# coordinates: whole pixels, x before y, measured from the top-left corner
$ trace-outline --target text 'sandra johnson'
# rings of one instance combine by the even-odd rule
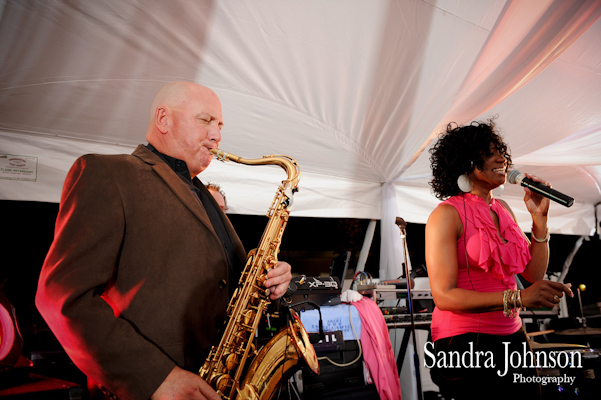
[[[435,353],[433,342],[426,342],[424,346],[425,357],[424,362],[424,366],[428,368],[436,367],[441,368],[496,368],[498,376],[504,377],[510,369],[527,368],[559,369],[572,368],[582,368],[582,354],[578,351],[554,351],[546,352],[542,351],[534,353],[527,348],[526,343],[523,343],[522,351],[509,351],[510,342],[503,342],[504,348],[504,352],[503,361],[499,363],[494,357],[492,351],[474,351],[474,347],[473,343],[469,343],[469,349],[463,352],[455,351]]]

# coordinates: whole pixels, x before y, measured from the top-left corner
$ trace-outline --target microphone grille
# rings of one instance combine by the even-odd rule
[[[520,174],[521,176],[521,172],[517,170],[512,170],[509,175],[508,177],[508,181],[512,184],[514,184],[518,183],[518,178]]]

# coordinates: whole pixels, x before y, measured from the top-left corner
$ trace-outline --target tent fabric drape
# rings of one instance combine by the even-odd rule
[[[442,122],[453,121],[461,124],[468,123],[498,104],[525,85],[555,60],[601,16],[601,9],[598,2],[557,1],[549,2],[533,2],[514,0],[506,3],[504,9],[468,75],[464,81]],[[593,148],[576,154],[591,154],[599,145],[592,136],[600,134],[598,126],[585,138]],[[382,253],[385,257],[381,262],[381,270],[390,264],[390,244],[383,240]],[[386,227],[386,223],[391,223],[389,214],[391,210],[383,209],[382,237],[390,233],[390,227]],[[383,207],[390,207],[402,201],[389,201],[383,195]],[[598,164],[600,160],[598,154],[591,157],[591,162]],[[416,156],[423,156],[428,154],[423,146]],[[545,149],[540,152],[546,154],[548,159],[549,153]],[[444,128],[439,125],[439,131]],[[565,149],[563,142],[561,148]],[[431,134],[430,139],[435,139]]]
[[[439,202],[430,192],[429,147],[449,122],[466,123],[496,116],[497,126],[511,150],[516,169],[546,178],[554,188],[577,199],[570,209],[552,203],[549,224],[552,233],[591,235],[597,227],[596,208],[601,201],[601,10],[600,0],[491,0],[486,2],[417,0],[297,1],[287,0],[191,1],[57,0],[50,2],[5,0],[0,5],[0,199],[58,202],[64,178],[73,161],[84,153],[129,153],[144,140],[152,97],[164,83],[178,79],[198,82],[214,89],[222,101],[225,124],[220,148],[249,159],[271,154],[286,154],[298,161],[302,176],[291,216],[381,219],[382,248],[381,271],[386,278],[397,274],[403,259],[395,217],[422,224]],[[277,167],[252,167],[215,162],[199,176],[203,182],[218,182],[227,193],[231,213],[264,215],[283,174]],[[523,229],[528,230],[532,222],[522,202],[523,189],[508,184],[502,196],[513,209]]]

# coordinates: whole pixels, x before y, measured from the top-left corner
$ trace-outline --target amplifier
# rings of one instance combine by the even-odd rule
[[[385,315],[408,314],[408,308],[404,306],[400,306],[402,307],[380,307],[381,311]]]
[[[371,287],[364,289],[357,289],[358,292],[363,295],[371,298],[375,301],[390,300],[400,300],[407,299],[408,295],[407,289],[397,289],[391,285],[383,285],[377,284],[378,287]],[[432,300],[433,298],[430,289],[412,289],[411,294],[413,300]]]
[[[394,325],[402,326],[411,324],[411,316],[407,307],[403,306],[398,307],[380,307],[385,321],[388,326],[396,326]],[[416,325],[422,325],[431,323],[432,319],[432,309],[423,308],[414,313],[413,320]]]
[[[384,315],[384,320],[388,326],[393,326],[397,325],[402,326],[407,326],[411,324],[411,318],[410,314],[393,314],[391,315]],[[432,313],[419,313],[414,315],[414,324],[419,325],[430,324],[432,320]]]
[[[353,399],[370,400],[380,400],[374,384],[366,384],[364,376],[363,358],[360,354],[359,345],[356,340],[339,343],[340,349],[333,351],[320,351],[318,346],[314,345],[316,351],[321,372],[318,376],[305,366],[301,367],[299,379],[297,379],[297,383],[304,399],[319,400],[349,400]],[[337,364],[332,364],[328,359]]]
[[[324,334],[324,338],[317,343],[313,343],[314,350],[318,353],[322,353],[338,351],[344,351],[345,349],[343,335],[343,331],[325,331]]]

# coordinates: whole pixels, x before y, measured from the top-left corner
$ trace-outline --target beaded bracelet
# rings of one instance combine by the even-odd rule
[[[542,239],[539,238],[534,235],[534,231],[532,228],[531,232],[531,236],[536,242],[543,243],[548,242],[550,238],[550,232],[548,228],[547,228],[545,237]]]

